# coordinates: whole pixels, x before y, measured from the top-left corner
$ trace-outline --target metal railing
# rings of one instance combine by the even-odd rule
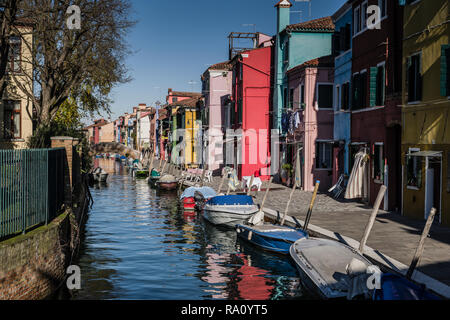
[[[16,150],[0,150],[0,239],[22,233],[35,226],[48,223],[59,214],[64,202],[66,159],[65,148],[56,149]]]

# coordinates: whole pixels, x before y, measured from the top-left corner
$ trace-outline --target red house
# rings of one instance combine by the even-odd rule
[[[369,157],[368,198],[370,205],[374,203],[381,185],[386,185],[388,189],[385,200],[384,209],[393,210],[401,207],[401,107],[402,101],[401,97],[402,85],[401,77],[402,67],[402,50],[403,10],[398,1],[389,0],[352,0],[352,7],[353,16],[352,77],[351,130],[350,169],[353,165],[353,156],[361,147],[365,147]],[[378,5],[381,11],[380,29],[369,28],[367,10],[370,5]]]
[[[268,180],[270,175],[267,169],[270,164],[270,123],[271,89],[272,57],[272,47],[263,47],[241,52],[234,57],[231,62],[233,66],[233,93],[232,97],[234,104],[235,113],[232,113],[235,133],[238,137],[235,143],[234,157],[239,179],[244,176],[259,175],[262,180]]]

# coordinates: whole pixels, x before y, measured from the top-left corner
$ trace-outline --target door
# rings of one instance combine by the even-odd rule
[[[434,169],[429,167],[426,171],[426,188],[425,193],[426,191],[425,198],[425,219],[427,219],[431,209],[433,207],[434,203]]]

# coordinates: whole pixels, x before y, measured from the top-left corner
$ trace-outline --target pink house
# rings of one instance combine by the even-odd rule
[[[223,136],[227,128],[231,128],[231,107],[232,79],[232,66],[229,61],[213,65],[206,70],[201,77],[202,81],[202,90],[205,101],[205,105],[203,119],[203,126],[208,128],[208,147],[206,151],[205,149],[208,168],[214,171],[220,169],[224,159],[223,152],[223,148],[216,147],[223,144]]]
[[[299,165],[297,174],[301,180],[297,182],[303,190],[312,191],[316,181],[320,180],[320,190],[325,191],[331,187],[333,163],[332,157],[333,143],[333,128],[334,122],[333,101],[334,59],[331,55],[308,61],[298,66],[288,70],[289,90],[291,109],[284,114],[284,123],[287,127],[288,133],[287,146],[290,151],[286,162]]]

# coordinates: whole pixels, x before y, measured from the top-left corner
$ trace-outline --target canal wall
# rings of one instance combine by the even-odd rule
[[[0,242],[0,300],[35,300],[60,297],[68,292],[66,288],[66,271],[68,266],[72,265],[77,257],[80,244],[80,239],[83,227],[86,221],[91,199],[86,176],[81,174],[81,156],[77,150],[78,140],[70,137],[53,137],[52,142],[52,148],[65,148],[65,154],[64,168],[65,176],[63,186],[55,186],[64,188],[64,200],[63,213],[54,219],[46,225],[40,226],[24,234]]]
[[[51,298],[65,290],[66,270],[77,256],[80,242],[80,233],[86,220],[89,203],[86,187],[84,185],[73,209],[69,208],[49,224],[38,228],[23,235],[18,236],[0,243],[0,300],[37,300]]]

